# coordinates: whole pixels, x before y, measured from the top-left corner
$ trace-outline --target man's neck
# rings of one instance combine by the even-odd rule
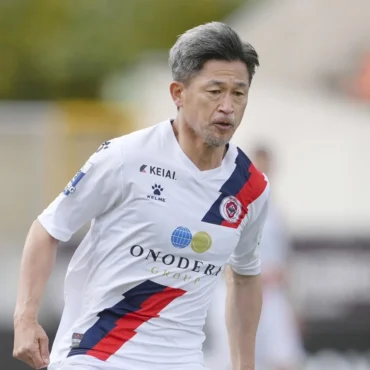
[[[195,165],[200,171],[204,171],[213,169],[219,167],[226,152],[226,146],[216,147],[211,147],[206,144],[196,135],[194,131],[189,128],[185,123],[180,124],[177,117],[174,122],[172,126],[177,140],[181,148],[186,155]]]

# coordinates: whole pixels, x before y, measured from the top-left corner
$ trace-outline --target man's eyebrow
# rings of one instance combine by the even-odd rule
[[[238,81],[237,83],[236,81],[236,85],[238,85],[240,87],[248,87],[248,84],[242,81]]]
[[[225,83],[219,80],[210,80],[207,84],[207,86],[215,85],[217,86],[221,86],[225,84]],[[244,87],[244,88],[248,87],[248,84],[242,81],[238,81],[234,83],[239,87]]]

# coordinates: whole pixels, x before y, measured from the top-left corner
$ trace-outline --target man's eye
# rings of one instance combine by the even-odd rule
[[[244,93],[239,91],[236,91],[234,94],[239,97],[244,96]]]
[[[209,90],[209,94],[210,93],[213,95],[217,95],[221,93],[221,91],[219,90]]]

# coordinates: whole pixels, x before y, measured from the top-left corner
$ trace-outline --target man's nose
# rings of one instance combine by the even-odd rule
[[[225,114],[229,115],[233,113],[234,111],[233,102],[231,97],[230,94],[226,94],[223,98],[220,105],[219,106],[219,111],[224,113]]]

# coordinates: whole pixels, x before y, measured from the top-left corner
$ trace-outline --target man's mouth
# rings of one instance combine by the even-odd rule
[[[234,126],[229,122],[225,121],[221,121],[213,123],[219,128],[223,130],[229,129]]]

